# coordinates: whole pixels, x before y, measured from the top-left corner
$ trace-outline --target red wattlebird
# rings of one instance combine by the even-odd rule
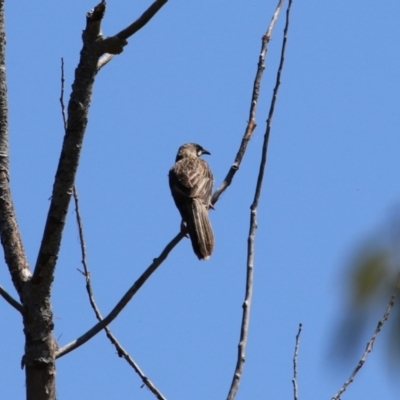
[[[199,145],[194,143],[186,143],[179,148],[176,158],[175,163],[169,172],[169,183],[172,195],[176,205],[186,226],[192,245],[194,252],[200,260],[209,258],[213,250],[214,244],[214,238],[208,214],[213,185],[213,175],[206,161],[198,157],[204,154],[211,154]]]

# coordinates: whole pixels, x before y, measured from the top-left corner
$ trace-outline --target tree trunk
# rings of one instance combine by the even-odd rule
[[[55,400],[55,375],[56,371],[55,364],[55,353],[57,349],[57,345],[52,333],[54,325],[50,301],[50,292],[43,293],[41,285],[28,282],[25,287],[22,300],[26,310],[24,317],[25,349],[25,353],[22,364],[26,370],[26,395],[27,400]]]

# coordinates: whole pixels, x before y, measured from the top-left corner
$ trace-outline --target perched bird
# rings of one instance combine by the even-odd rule
[[[176,158],[175,163],[169,172],[169,183],[172,195],[176,205],[186,226],[192,245],[194,252],[200,260],[209,258],[213,250],[214,244],[214,237],[208,215],[208,209],[213,206],[210,203],[213,185],[213,175],[206,161],[198,157],[204,154],[211,154],[199,145],[194,143],[186,143],[179,148]]]

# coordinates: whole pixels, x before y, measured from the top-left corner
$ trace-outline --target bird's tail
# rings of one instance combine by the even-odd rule
[[[198,258],[207,260],[210,256],[213,250],[214,244],[214,238],[212,229],[208,215],[208,210],[201,199],[194,198],[188,207],[186,224],[191,241],[193,249]]]

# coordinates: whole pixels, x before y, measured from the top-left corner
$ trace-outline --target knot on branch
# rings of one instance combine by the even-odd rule
[[[123,39],[117,36],[111,36],[113,37],[108,37],[103,41],[102,46],[102,54],[107,53],[115,55],[123,52],[123,49],[128,43],[126,39]]]

